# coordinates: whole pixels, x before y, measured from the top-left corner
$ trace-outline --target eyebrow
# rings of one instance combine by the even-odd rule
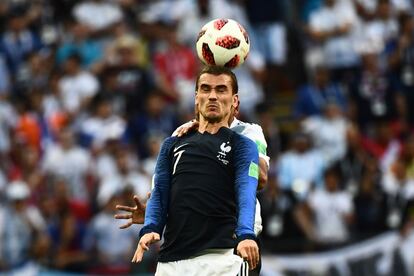
[[[219,89],[228,88],[227,85],[218,85],[214,87],[210,86],[212,85],[205,84],[201,84],[200,87],[201,88],[207,88],[212,89],[210,88]]]

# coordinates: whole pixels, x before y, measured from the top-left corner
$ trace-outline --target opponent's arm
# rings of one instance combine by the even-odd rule
[[[267,155],[267,143],[264,135],[263,130],[260,125],[254,124],[245,124],[247,125],[236,126],[236,128],[240,127],[241,129],[237,132],[250,139],[256,144],[259,155],[259,169],[258,190],[262,189],[266,186],[268,179],[268,174],[270,158]]]
[[[127,219],[128,221],[123,225],[118,228],[123,229],[125,229],[129,227],[134,224],[143,224],[145,215],[146,205],[145,203],[141,203],[137,195],[134,195],[133,200],[134,200],[136,205],[134,206],[116,205],[116,209],[120,211],[124,211],[129,213],[117,214],[115,214],[114,217],[116,219]],[[148,193],[148,198],[150,197],[150,193]]]
[[[269,166],[267,162],[264,158],[260,157],[259,158],[259,174],[258,185],[257,190],[262,190],[266,185],[268,181],[268,174]]]

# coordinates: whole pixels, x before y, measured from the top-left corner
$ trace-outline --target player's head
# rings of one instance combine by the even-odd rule
[[[229,117],[232,116],[234,110],[237,106],[238,102],[238,97],[237,93],[238,89],[237,80],[233,72],[227,68],[213,66],[211,67],[207,67],[202,70],[197,78],[196,85],[196,93],[195,102],[196,108],[199,112],[200,118],[213,123],[218,123],[224,120],[229,120]]]
[[[237,79],[235,75],[229,68],[221,66],[205,66],[199,73],[196,80],[196,86],[195,88],[196,92],[198,91],[200,78],[202,75],[207,74],[216,75],[216,76],[224,74],[230,77],[231,81],[232,90],[233,94],[237,94],[238,92],[238,83]]]

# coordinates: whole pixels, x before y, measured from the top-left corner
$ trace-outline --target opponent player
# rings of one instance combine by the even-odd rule
[[[165,226],[164,243],[161,248],[157,271],[157,275],[198,275],[202,273],[208,275],[236,275],[241,266],[241,259],[231,253],[236,241],[238,254],[246,260],[253,269],[257,264],[259,256],[253,228],[258,172],[258,153],[255,144],[250,140],[230,130],[228,124],[232,109],[238,105],[237,80],[231,71],[223,67],[208,67],[197,77],[195,102],[200,114],[198,131],[190,133],[184,137],[171,137],[166,139],[160,151],[155,173],[155,186],[148,204],[144,226],[140,233],[141,238],[132,261],[141,261],[144,252],[150,244],[158,240]]]

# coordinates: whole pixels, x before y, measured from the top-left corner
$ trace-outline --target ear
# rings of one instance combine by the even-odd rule
[[[198,103],[198,94],[196,90],[195,94],[195,98],[194,100],[196,107]]]
[[[234,94],[233,97],[232,106],[235,110],[236,109],[239,103],[239,98],[238,94]]]

